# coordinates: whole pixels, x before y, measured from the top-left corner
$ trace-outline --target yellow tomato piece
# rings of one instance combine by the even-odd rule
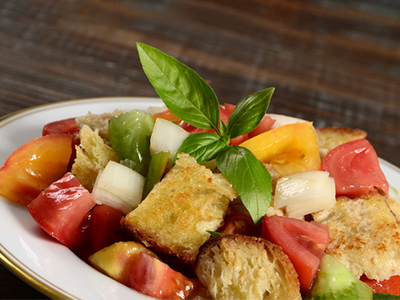
[[[248,140],[239,145],[248,149],[262,162],[272,164],[276,170],[281,176],[285,176],[301,172],[319,170],[321,162],[316,134],[312,126],[312,122],[304,122],[284,125],[268,131],[267,131]]]

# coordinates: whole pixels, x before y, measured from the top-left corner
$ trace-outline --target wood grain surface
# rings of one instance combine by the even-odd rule
[[[339,126],[359,128],[368,132],[368,137],[380,157],[400,167],[400,0],[310,0],[306,1],[274,0],[227,1],[217,0],[164,0],[59,0],[55,1],[37,0],[0,0],[0,116],[28,107],[62,100],[106,96],[156,96],[139,63],[136,47],[138,41],[149,44],[173,56],[194,69],[211,84],[221,102],[236,103],[249,94],[268,87],[277,88],[268,112],[287,114],[314,121],[316,127]],[[46,297],[28,286],[1,266],[0,271],[0,299],[37,299]]]

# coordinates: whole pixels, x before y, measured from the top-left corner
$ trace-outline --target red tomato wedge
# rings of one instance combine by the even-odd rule
[[[287,254],[298,274],[302,293],[304,294],[308,292],[316,276],[320,263],[320,261],[330,240],[329,231],[328,226],[315,222],[309,222],[296,219],[278,216],[275,215],[270,217],[264,217],[262,224],[262,237],[282,247],[283,251]]]
[[[42,192],[28,205],[28,210],[37,223],[48,233],[72,250],[78,249],[86,236],[81,228],[81,224],[87,214],[96,204],[93,199],[89,191],[83,187],[75,176],[71,173],[67,173],[60,179],[53,183]]]
[[[79,249],[74,249],[75,253],[83,260],[87,260],[89,256],[96,252],[117,242],[126,240],[125,231],[121,230],[120,220],[126,214],[108,205],[102,205],[98,204],[91,210],[87,214],[80,225],[81,231],[85,235]]]
[[[400,295],[400,276],[398,275],[393,276],[386,280],[379,281],[371,279],[369,279],[364,275],[362,276],[361,276],[360,280],[366,283],[371,287],[372,287],[374,293],[388,294],[395,295]]]
[[[220,106],[220,120],[222,120],[226,125],[227,123],[229,118],[236,106],[234,105],[225,103],[224,106]],[[230,145],[238,145],[240,144],[249,138],[249,136],[248,134],[244,134],[244,135],[239,136],[230,140]]]
[[[70,162],[68,166],[68,170],[70,170],[73,164],[76,157],[75,146],[78,146],[80,143],[80,135],[79,137],[80,128],[76,122],[76,118],[71,118],[67,119],[61,120],[46,124],[43,128],[42,133],[43,136],[47,135],[60,134],[64,134],[72,136],[73,152],[71,156]]]
[[[11,154],[0,169],[0,195],[14,202],[25,205],[29,204],[43,189],[47,187],[53,182],[59,179],[67,172],[68,166],[72,152],[72,137],[67,135],[50,135],[37,138],[23,145]]]
[[[207,129],[199,128],[180,120],[179,118],[174,115],[168,110],[160,113],[155,114],[153,117],[154,121],[158,118],[163,118],[167,120],[179,122],[179,125],[184,129],[190,133],[197,133],[212,132],[216,132],[212,129]],[[220,106],[220,119],[226,124],[230,115],[233,111],[236,106],[231,104],[226,104],[225,102],[224,106]],[[257,133],[257,134],[265,131],[270,129],[274,122],[270,117],[265,117],[261,122],[259,126],[252,132],[253,136]],[[242,143],[249,138],[249,134],[245,134],[230,140],[230,145],[238,145]]]
[[[354,141],[343,144],[331,150],[326,156],[322,162],[322,170],[329,172],[331,177],[335,178],[336,192],[336,196],[346,196],[352,198],[367,194],[376,187],[381,188],[387,195],[389,191],[389,185],[380,167],[377,155],[374,149],[367,139],[359,139]]]
[[[274,120],[270,117],[269,116],[265,116],[261,121],[259,125],[252,131],[248,134],[249,136],[249,138],[251,138],[262,133],[267,131],[270,130],[276,121],[277,120]]]
[[[194,293],[197,287],[197,281],[188,278],[182,274],[172,269],[166,264],[148,253],[142,252],[133,258],[131,263],[130,282],[131,287],[144,294],[159,299],[185,299]]]
[[[53,134],[61,134],[76,135],[78,134],[80,129],[75,120],[75,118],[68,118],[70,119],[66,119],[53,122],[47,124],[43,127],[42,134],[43,136]]]
[[[196,127],[190,124],[183,121],[182,120],[179,124],[180,128],[181,127],[188,132],[192,134],[193,133],[198,133],[211,132],[215,132],[215,130],[211,129],[205,129]]]
[[[90,220],[88,232],[89,232],[89,240],[91,244],[92,253],[96,252],[105,247],[109,246],[114,243],[123,240],[124,236],[122,232],[118,232],[121,226],[120,223],[121,218],[126,215],[121,211],[110,206],[106,205],[96,205],[89,214],[90,214]]]

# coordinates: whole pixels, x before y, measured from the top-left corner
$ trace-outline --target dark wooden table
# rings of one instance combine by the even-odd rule
[[[1,0],[0,6],[0,116],[36,105],[70,99],[106,96],[157,96],[141,69],[135,45],[138,41],[152,45],[175,57],[194,69],[211,84],[221,102],[236,103],[248,94],[272,86],[277,88],[268,111],[313,120],[316,127],[341,126],[360,128],[366,131],[379,156],[400,167],[400,2],[396,0],[313,0],[303,1],[281,0],[264,1],[180,0],[113,0],[59,0],[55,1],[37,0]],[[28,286],[3,267],[0,267],[0,299],[37,299],[46,297]]]

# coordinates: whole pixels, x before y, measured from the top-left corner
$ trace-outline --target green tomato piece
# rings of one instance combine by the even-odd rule
[[[141,110],[131,110],[120,115],[112,117],[109,122],[109,139],[112,147],[119,156],[123,159],[128,159],[135,163],[143,165],[146,170],[150,161],[150,137],[154,126],[154,122],[151,115]]]
[[[147,170],[143,164],[139,163],[136,162],[129,159],[123,159],[125,160],[121,160],[120,163],[121,164],[131,169],[144,176],[146,176],[148,170]]]
[[[166,169],[166,168],[168,161],[169,156],[169,152],[159,152],[154,154],[151,158],[148,174],[145,183],[143,194],[143,199],[147,196],[149,192],[153,189],[154,185],[160,181]]]
[[[373,289],[365,283],[354,277],[346,267],[332,256],[325,254],[321,260],[320,271],[310,292],[306,295],[305,299],[311,299],[315,300],[319,299],[330,300],[328,299],[342,300],[340,299],[346,300],[350,299],[355,300],[367,300],[373,298]]]

